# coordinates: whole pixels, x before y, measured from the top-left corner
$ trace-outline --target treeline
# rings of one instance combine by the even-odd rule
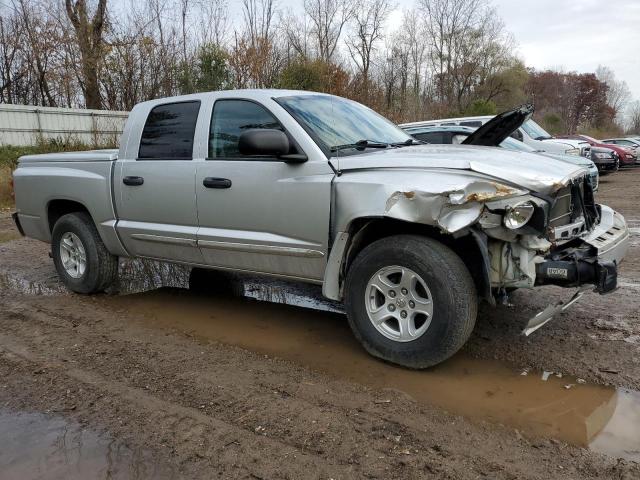
[[[37,105],[126,110],[147,99],[208,90],[277,87],[329,92],[358,100],[399,122],[465,114],[489,114],[530,100],[536,103],[538,119],[554,132],[584,130],[621,131],[626,117],[631,129],[640,129],[640,107],[638,103],[635,122],[622,114],[631,110],[629,90],[606,66],[591,74],[565,72],[538,72],[528,68],[514,54],[516,44],[489,0],[417,0],[413,8],[401,12],[402,19],[394,32],[387,27],[391,16],[398,14],[390,0],[304,0],[300,13],[274,0],[241,0],[242,19],[231,23],[227,0],[142,0],[126,3],[109,0],[5,0],[0,5],[0,102]]]

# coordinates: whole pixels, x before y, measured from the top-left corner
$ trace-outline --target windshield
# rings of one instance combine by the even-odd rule
[[[382,144],[402,144],[406,142],[411,143],[412,137],[391,122],[372,110],[359,103],[338,97],[327,95],[302,95],[298,96],[281,97],[277,99],[278,103],[290,113],[311,135],[323,150],[330,151],[339,147],[351,145],[354,152],[366,149],[366,142]],[[360,142],[359,146],[355,145]]]
[[[525,133],[533,139],[538,140],[549,139],[553,137],[547,132],[533,120],[529,120],[523,124],[521,128],[525,131]]]
[[[536,152],[536,150],[522,142],[511,137],[507,137],[500,145],[501,147],[506,149],[515,151],[532,152]]]

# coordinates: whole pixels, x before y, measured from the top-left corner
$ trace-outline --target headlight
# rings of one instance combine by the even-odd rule
[[[580,154],[580,150],[577,148],[570,148],[572,149],[565,150],[565,154],[572,155],[578,155]]]
[[[503,222],[506,228],[514,230],[520,228],[525,225],[526,225],[533,215],[535,207],[531,202],[527,201],[508,207],[507,207]]]

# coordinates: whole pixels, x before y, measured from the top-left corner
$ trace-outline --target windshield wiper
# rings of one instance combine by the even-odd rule
[[[330,149],[331,153],[345,149],[351,148],[363,150],[366,148],[386,148],[390,146],[390,143],[369,140],[363,139],[351,144],[348,144],[333,146]]]
[[[410,138],[403,142],[398,142],[392,143],[389,145],[396,147],[408,146],[413,145],[425,144],[427,142],[425,142],[415,139]]]
[[[548,136],[539,136],[534,139],[536,140],[544,140],[551,139],[554,137]]]

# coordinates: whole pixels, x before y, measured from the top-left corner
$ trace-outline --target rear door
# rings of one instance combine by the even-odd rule
[[[139,137],[139,147],[128,152],[126,157],[118,160],[114,183],[115,201],[118,219],[118,230],[127,249],[132,255],[192,263],[202,263],[202,257],[197,246],[197,235],[198,223],[195,190],[196,162],[193,157],[194,137],[201,101],[183,101],[156,105],[149,112]]]
[[[246,99],[225,98],[216,100],[212,108],[207,160],[198,163],[196,186],[199,222],[198,242],[205,262],[211,266],[266,273],[313,280],[322,280],[328,247],[332,171],[324,155],[320,156],[309,147],[305,153],[294,137],[307,141],[301,128],[292,118],[278,118],[262,104]],[[245,129],[272,128],[284,130],[293,146],[290,153],[309,154],[308,162],[293,164],[274,157],[247,156],[240,154],[238,147],[239,136]],[[283,123],[288,121],[296,133],[290,133]],[[284,110],[283,117],[289,116]]]

